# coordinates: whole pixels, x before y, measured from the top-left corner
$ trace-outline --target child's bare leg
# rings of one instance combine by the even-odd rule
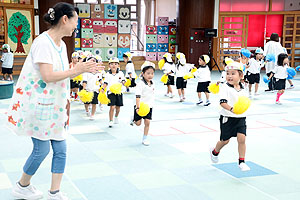
[[[209,101],[209,93],[207,92],[205,92],[206,100]]]
[[[150,120],[148,119],[144,119],[144,126],[145,124],[144,129],[144,136],[147,136],[149,131],[150,125]]]
[[[86,112],[89,112],[89,104],[84,104],[84,105]]]
[[[96,111],[96,104],[92,104],[92,109],[91,114],[93,117]]]
[[[182,90],[180,89],[178,89],[178,94],[180,98],[182,94]]]
[[[9,76],[11,81],[13,81],[13,77],[11,73]]]
[[[246,136],[244,134],[240,133],[238,133],[237,136],[238,146],[239,158],[245,158],[246,146],[245,142]]]
[[[201,99],[201,92],[198,92],[198,98]]]
[[[181,91],[183,98],[185,96],[185,92],[183,88],[182,87]]]
[[[109,115],[109,120],[112,121],[113,120],[113,116],[114,112],[116,106],[110,106]]]
[[[220,152],[220,151],[224,146],[228,144],[230,140],[227,140],[223,141],[221,140],[217,142],[215,149],[216,152]]]
[[[138,120],[140,121],[134,121],[134,123],[138,126],[142,125],[141,124],[141,121],[143,120]]]
[[[259,92],[258,91],[259,84],[257,83],[255,83],[255,93]]]
[[[249,84],[249,93],[251,93],[252,89],[252,84]]]
[[[119,117],[118,116],[120,112],[120,106],[116,106],[116,110],[115,117]]]

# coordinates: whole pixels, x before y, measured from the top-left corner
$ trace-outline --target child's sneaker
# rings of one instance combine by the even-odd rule
[[[207,106],[211,104],[210,101],[208,101],[203,105],[206,106]]]
[[[130,121],[130,125],[133,126],[134,126],[134,118],[135,117],[131,116]]]
[[[167,93],[163,96],[168,97],[169,97],[169,94]]]
[[[212,162],[214,163],[218,163],[219,159],[218,156],[213,155],[213,153],[212,153],[214,149],[215,148],[210,148],[210,157]]]
[[[30,199],[35,200],[43,198],[43,193],[35,188],[34,186],[30,185],[26,187],[22,187],[18,184],[20,183],[16,183],[12,190],[12,194],[15,198],[20,199]]]
[[[261,95],[257,92],[253,95],[257,96]]]
[[[119,117],[115,117],[114,120],[114,124],[118,124],[119,123],[118,118]]]
[[[179,102],[183,102],[184,101],[183,98],[180,98]]]
[[[203,103],[203,101],[202,100],[198,100],[200,101],[195,104],[199,105]]]
[[[291,86],[286,89],[293,89],[294,87],[294,85],[291,85]]]
[[[150,142],[146,139],[145,138],[142,142],[143,145],[148,146],[150,145]]]
[[[51,194],[49,190],[48,193],[48,200],[68,200],[70,199],[61,192],[60,191],[55,194]]]
[[[174,96],[171,92],[169,95],[169,98],[173,98]]]
[[[250,167],[245,164],[247,163],[241,162],[239,165],[240,170],[243,171],[249,171],[250,169]]]
[[[91,115],[90,118],[91,121],[95,120],[95,116],[93,115]]]
[[[282,103],[280,101],[276,101],[277,106],[278,105],[282,105]]]
[[[112,128],[113,124],[113,121],[109,121],[109,128]]]
[[[86,111],[86,116],[89,117],[90,116],[90,112],[88,111]]]

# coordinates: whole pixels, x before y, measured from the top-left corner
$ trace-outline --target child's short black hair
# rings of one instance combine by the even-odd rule
[[[153,69],[155,73],[155,68],[154,67],[149,65],[150,66],[147,66],[143,67],[142,72],[143,73],[144,73],[149,69]]]
[[[288,55],[284,53],[282,53],[278,55],[278,59],[277,64],[279,66],[283,66],[283,63],[284,59],[288,58]]]
[[[270,41],[280,42],[279,41],[279,35],[276,33],[272,33],[270,37]]]

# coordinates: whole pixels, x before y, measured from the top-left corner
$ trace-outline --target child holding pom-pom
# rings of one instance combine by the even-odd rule
[[[192,68],[194,68],[196,69],[193,64],[187,64],[186,61],[185,55],[182,53],[178,52],[176,55],[176,56],[178,60],[176,64],[175,73],[177,78],[176,79],[176,88],[177,88],[180,100],[180,102],[183,102],[185,99],[185,93],[184,89],[186,88],[187,83],[187,79],[184,79],[184,76],[189,73]]]
[[[175,68],[175,64],[173,63],[172,56],[170,53],[165,53],[163,56],[163,58],[165,62],[162,68],[163,71],[164,69],[164,74],[168,76],[168,81],[163,85],[167,85],[167,94],[166,92],[165,96],[172,98],[174,97],[172,91],[172,85],[175,85],[174,78]]]
[[[102,79],[102,75],[99,71],[98,73],[84,73],[83,75],[83,79],[82,83],[83,89],[89,92],[93,92],[94,93],[93,98],[91,102],[85,102],[84,104],[87,116],[91,117],[90,118],[90,120],[94,120],[94,116],[96,111],[96,107],[98,103],[98,96],[100,87],[100,83]],[[97,63],[101,62],[101,57],[99,61],[95,56],[92,56],[85,58],[84,61],[85,62],[90,60]],[[89,108],[89,107],[91,103],[92,109],[90,113]]]
[[[110,106],[109,115],[109,128],[112,128],[113,124],[118,124],[118,116],[120,112],[120,107],[123,106],[123,96],[121,90],[122,83],[124,86],[125,80],[124,74],[119,68],[119,59],[114,57],[109,60],[109,66],[110,70],[106,73],[103,86],[101,90],[102,94],[103,93],[105,92],[105,88],[109,88],[107,90],[108,98],[111,102],[107,105]],[[113,121],[114,118],[114,123]]]
[[[135,87],[136,85],[135,80],[137,76],[135,72],[134,63],[133,65],[132,58],[132,54],[129,52],[127,52],[123,54],[124,63],[125,61],[126,63],[126,69],[125,78],[130,80],[130,85],[126,86],[126,91],[129,92],[129,87]]]
[[[239,101],[240,98],[247,99],[245,90],[241,82],[243,78],[243,67],[239,62],[234,62],[225,67],[226,75],[226,83],[221,84],[219,95],[220,99],[220,104],[222,108],[220,112],[220,128],[221,130],[220,141],[218,141],[215,147],[210,150],[211,159],[213,163],[218,163],[218,155],[221,149],[226,145],[227,145],[231,137],[237,137],[238,144],[239,162],[239,166],[242,171],[246,171],[251,169],[245,164],[245,157],[246,147],[245,143],[246,133],[246,116],[243,112],[249,107],[246,107],[241,113],[241,107],[250,105],[250,102],[243,102]],[[236,103],[239,102],[239,105]]]
[[[74,100],[78,100],[78,93],[77,95],[79,88],[79,83],[78,79],[77,81],[71,79],[70,82],[70,86],[71,90],[70,93],[71,98],[74,98]],[[72,61],[69,65],[70,70],[71,69],[77,64],[79,57],[79,53],[77,52],[73,52],[71,56]],[[74,92],[74,97],[73,95]]]
[[[143,118],[144,120],[144,133],[142,143],[143,145],[147,146],[150,144],[147,138],[149,130],[150,122],[152,118],[152,110],[154,102],[154,84],[152,80],[154,76],[155,68],[155,64],[148,61],[146,61],[142,66],[142,80],[137,84],[136,89],[136,104],[134,107],[134,116],[131,125],[135,124],[138,126],[142,125],[141,124]],[[145,110],[149,107],[150,109],[145,112]],[[144,106],[143,108],[141,107]]]
[[[275,82],[274,80],[274,86],[275,90],[278,90],[276,97],[276,104],[281,104],[280,99],[281,95],[284,93],[286,85],[286,80],[288,76],[288,74],[287,70],[289,67],[289,62],[288,55],[284,53],[282,53],[278,55],[277,64],[273,70],[273,71],[269,77],[269,81],[274,75]]]
[[[211,73],[210,69],[207,64],[210,60],[209,56],[207,55],[203,55],[199,57],[199,67],[195,73],[194,74],[198,81],[197,90],[199,100],[200,101],[196,104],[199,105],[203,103],[203,101],[201,97],[201,93],[204,92],[206,97],[206,103],[203,105],[206,106],[210,105],[209,96],[210,91],[209,93],[208,87],[211,81]]]

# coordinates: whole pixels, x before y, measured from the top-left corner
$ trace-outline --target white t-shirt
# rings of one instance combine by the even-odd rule
[[[206,82],[211,81],[211,72],[208,66],[207,65],[202,67],[200,66],[194,74],[195,77],[197,78],[198,82]]]
[[[281,53],[285,53],[283,48],[281,44],[278,42],[272,41],[270,41],[266,43],[264,47],[264,56],[268,55],[269,54],[274,54],[275,56],[275,63],[271,62],[267,62],[266,65],[266,72],[268,73],[272,71],[275,67],[277,64],[278,55]]]
[[[165,75],[166,73],[170,73],[169,75],[172,76],[176,75],[174,74],[175,72],[175,64],[171,64],[166,62],[163,67],[162,70],[164,70]],[[169,72],[173,72],[171,73]]]
[[[97,92],[99,93],[100,85],[101,87],[100,82],[102,78],[102,72],[101,74],[100,72],[95,74],[91,73],[84,73],[83,76],[83,82],[87,81],[86,86],[86,90],[90,92],[90,91]]]
[[[188,63],[184,65],[178,65],[175,67],[175,71],[176,77],[182,77],[186,75],[194,66],[193,64],[188,64]]]
[[[153,82],[151,81],[152,84],[149,86],[147,82],[143,79],[137,83],[136,90],[135,95],[136,93],[136,97],[140,97],[140,102],[143,102],[149,105],[150,108],[153,108],[154,104],[155,96],[155,86]]]
[[[13,68],[13,66],[14,58],[13,53],[9,52],[5,53],[4,52],[0,60],[2,63],[2,67],[5,68]]]
[[[128,61],[126,65],[126,70],[125,77],[127,78],[131,77],[129,76],[130,72],[132,74],[132,78],[136,78],[137,76],[135,72],[134,65],[132,62],[133,61]]]
[[[109,91],[109,87],[114,84],[118,83],[122,83],[122,81],[125,81],[124,73],[118,69],[116,74],[112,74],[111,70],[110,70],[105,74],[105,78],[104,83],[108,84],[107,85],[107,89],[109,95],[111,92]]]
[[[283,66],[278,66],[276,65],[273,71],[274,75],[275,78],[278,79],[286,79],[288,77],[288,73],[287,70],[289,67],[287,65]]]
[[[252,74],[256,74],[260,73],[261,68],[265,65],[264,64],[263,60],[257,60],[253,58],[252,57],[249,61],[249,68],[247,68],[247,71],[251,73]]]
[[[226,81],[226,75],[227,75],[226,71],[222,71],[221,74],[220,81],[219,79],[220,83],[225,83]]]
[[[241,87],[241,90],[237,91],[233,86],[228,83],[222,83],[224,84],[220,84],[220,91],[219,93],[220,103],[226,103],[230,106],[233,107],[234,105],[237,101],[239,96],[247,96],[247,94],[243,86],[240,83]],[[229,117],[237,117],[235,118],[245,117],[246,115],[245,113],[237,115],[230,111],[222,107],[220,114],[221,115]]]

